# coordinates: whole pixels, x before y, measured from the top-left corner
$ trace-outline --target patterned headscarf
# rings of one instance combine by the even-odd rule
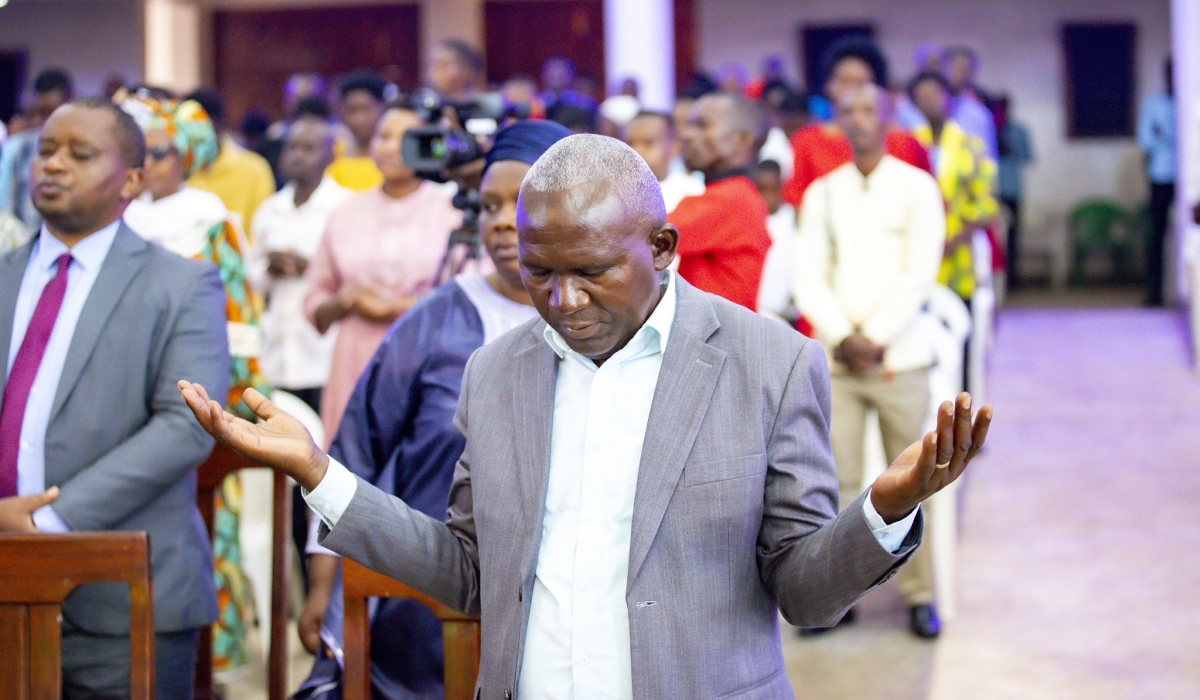
[[[211,120],[200,104],[192,100],[180,102],[172,100],[157,100],[148,96],[138,95],[127,98],[121,104],[122,109],[132,115],[144,132],[157,129],[165,130],[172,140],[173,145],[179,156],[185,180],[212,163],[218,155],[219,143]]]

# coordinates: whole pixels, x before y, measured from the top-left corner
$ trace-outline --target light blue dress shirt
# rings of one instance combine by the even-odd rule
[[[10,372],[44,288],[55,276],[58,257],[67,252],[72,256],[65,295],[31,389],[23,418],[18,455],[18,496],[41,493],[45,488],[45,439],[51,412],[66,358],[80,314],[121,224],[119,220],[85,238],[70,249],[43,227],[33,249],[19,289],[15,310],[5,376]],[[44,506],[33,514],[34,524],[43,532],[66,532],[70,529],[51,506]]]
[[[1174,99],[1165,93],[1159,93],[1146,97],[1140,107],[1137,129],[1137,136],[1140,147],[1148,157],[1147,174],[1150,181],[1157,184],[1173,184],[1176,180],[1176,136]]]

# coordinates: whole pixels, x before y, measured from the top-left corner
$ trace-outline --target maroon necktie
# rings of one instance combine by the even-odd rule
[[[0,405],[0,498],[17,496],[18,458],[21,429],[28,398],[65,295],[71,254],[63,254],[57,258],[57,272],[53,279],[44,287],[12,366]]]

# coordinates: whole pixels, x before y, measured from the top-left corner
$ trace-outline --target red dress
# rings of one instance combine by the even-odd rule
[[[797,208],[800,206],[804,192],[813,181],[852,160],[853,154],[849,141],[838,129],[830,124],[813,124],[800,129],[793,135],[791,142],[794,153],[794,176],[782,187],[783,198]],[[888,132],[886,142],[887,153],[909,164],[932,173],[929,157],[923,146],[908,132],[893,128]]]
[[[743,175],[735,175],[708,183],[704,194],[683,198],[667,219],[679,229],[680,237],[678,248],[680,276],[699,289],[718,295],[756,311],[757,296],[766,254],[771,242],[766,225],[768,214],[767,207],[751,180]]]

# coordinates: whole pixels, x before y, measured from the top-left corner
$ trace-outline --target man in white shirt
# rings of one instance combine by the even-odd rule
[[[577,135],[559,141],[528,171],[518,203],[518,253],[523,281],[540,315],[474,353],[465,369],[456,422],[468,439],[451,488],[448,522],[426,516],[355,477],[317,448],[299,424],[254,391],[245,396],[264,422],[253,424],[224,413],[200,386],[180,381],[183,396],[206,429],[244,455],[294,476],[323,520],[321,543],[453,607],[481,616],[482,642],[476,696],[490,700],[529,698],[793,697],[780,648],[778,616],[809,627],[828,624],[908,558],[921,537],[919,502],[957,478],[984,441],[992,410],[985,406],[972,427],[969,395],[942,406],[936,431],[914,445],[840,515],[827,433],[829,397],[824,355],[817,344],[769,319],[695,288],[669,270],[680,234],[667,220],[656,177],[632,149],[607,136]]]
[[[256,285],[267,296],[267,309],[263,321],[265,347],[260,359],[263,372],[272,385],[294,394],[319,412],[320,392],[328,377],[335,333],[319,334],[306,318],[303,307],[307,287],[304,278],[309,260],[316,251],[331,211],[353,194],[324,174],[333,159],[334,132],[330,124],[319,116],[305,115],[296,119],[289,127],[280,161],[281,172],[288,181],[284,188],[264,201],[253,217],[253,271]]]
[[[877,410],[887,458],[894,461],[922,432],[929,405],[928,371],[933,359],[932,350],[914,323],[936,280],[946,233],[943,204],[936,181],[927,173],[886,154],[888,95],[882,89],[871,84],[842,98],[837,107],[837,121],[851,142],[854,160],[818,179],[807,189],[802,203],[794,289],[799,309],[808,319],[830,358],[833,408],[831,438],[843,504],[851,502],[861,491],[865,418],[868,407]],[[901,573],[901,591],[910,609],[910,627],[919,637],[936,637],[941,626],[936,614],[929,547],[925,547]]]

